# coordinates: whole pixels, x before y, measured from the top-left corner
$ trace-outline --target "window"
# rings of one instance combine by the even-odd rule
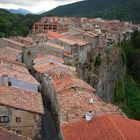
[[[44,25],[44,30],[47,30],[48,28],[48,26],[46,25]]]
[[[35,29],[38,29],[38,26],[35,26]]]
[[[0,116],[0,123],[9,123],[9,117],[7,116]]]
[[[80,51],[84,51],[84,47],[82,45],[80,48]]]
[[[12,85],[11,82],[8,82],[8,86],[11,86]]]
[[[17,135],[18,134],[21,134],[21,130],[16,130]]]
[[[16,117],[16,122],[21,122],[21,118],[20,117]]]
[[[39,41],[36,41],[36,44],[39,44]]]
[[[38,88],[38,92],[41,92],[41,90],[39,86]]]

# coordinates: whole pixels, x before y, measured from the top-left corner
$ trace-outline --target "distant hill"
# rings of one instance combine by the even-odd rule
[[[18,8],[20,9],[8,9],[9,12],[15,14],[23,14],[21,15],[31,14],[31,12],[25,9],[24,9]]]
[[[3,17],[1,18],[0,19],[0,36],[1,38],[4,34],[5,37],[10,36],[15,36],[17,35],[26,36],[32,28],[33,23],[40,19],[40,16],[38,15],[29,14],[25,15],[17,14],[13,14],[8,11],[4,9],[0,9],[0,17]]]
[[[60,6],[50,11],[46,12],[42,14],[43,16],[50,15],[67,16],[79,16],[94,17],[98,17],[110,19],[111,19],[130,20],[134,22],[140,22],[140,0],[84,0],[86,1],[77,2],[75,3],[62,6]]]

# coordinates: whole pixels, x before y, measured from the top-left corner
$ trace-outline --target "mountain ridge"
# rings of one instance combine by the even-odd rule
[[[95,18],[99,17],[107,19],[114,19],[127,20],[132,21],[137,23],[140,22],[140,1],[138,0],[100,0],[101,1],[93,0],[85,0],[87,1],[82,1],[66,5],[63,6],[59,6],[49,11],[42,14],[40,15],[45,16],[49,15],[64,16],[75,16],[86,17]]]
[[[18,9],[5,9],[8,11],[13,14],[21,14],[24,15],[33,13],[25,9],[20,8]]]

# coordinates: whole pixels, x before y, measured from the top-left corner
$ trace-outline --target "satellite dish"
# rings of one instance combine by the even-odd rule
[[[88,111],[88,113],[87,111],[85,117],[86,121],[91,121],[93,118],[93,112],[92,111]]]
[[[44,74],[46,78],[47,76],[48,78],[48,74]]]
[[[53,80],[50,76],[49,79],[49,80]]]

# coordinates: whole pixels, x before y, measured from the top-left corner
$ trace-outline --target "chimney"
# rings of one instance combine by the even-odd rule
[[[15,80],[17,77],[17,75],[15,73],[14,76]]]

